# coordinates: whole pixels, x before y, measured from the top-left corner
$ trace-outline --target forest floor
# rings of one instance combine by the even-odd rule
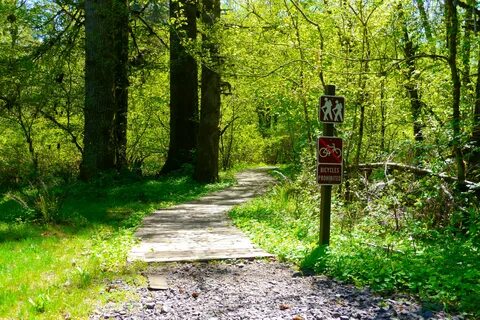
[[[135,286],[119,280],[111,283],[108,287],[108,291],[127,291],[135,293],[136,298],[120,303],[112,302],[98,309],[91,315],[91,319],[208,319],[212,320],[217,319],[338,319],[342,320],[353,319],[462,319],[462,316],[454,316],[429,310],[413,297],[406,295],[379,296],[366,289],[360,289],[321,275],[305,275],[295,270],[293,266],[279,262],[275,258],[257,259],[231,259],[219,261],[155,263],[149,264],[142,273],[147,276],[156,275],[165,280],[165,286],[160,290],[154,290],[145,286]],[[239,183],[244,191],[255,188],[261,178],[250,179],[247,183],[240,178]],[[229,193],[229,202],[235,203],[234,197]],[[223,201],[217,197],[219,204]],[[249,188],[248,183],[253,183]]]

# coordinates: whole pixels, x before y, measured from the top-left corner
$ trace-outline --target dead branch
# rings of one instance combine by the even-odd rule
[[[348,166],[346,170],[367,170],[381,168],[388,168],[397,170],[405,172],[410,172],[422,176],[432,176],[437,177],[449,182],[458,182],[458,178],[450,176],[444,173],[436,173],[429,169],[421,168],[409,165],[399,163],[387,162],[378,162],[376,163],[368,163]],[[477,183],[467,180],[463,183],[471,189],[480,189],[480,183]]]

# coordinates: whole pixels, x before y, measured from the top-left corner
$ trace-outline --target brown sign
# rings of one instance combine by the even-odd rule
[[[331,137],[319,137],[318,140],[317,147],[318,163],[337,164],[342,164],[343,157],[342,156],[343,141],[341,138]]]
[[[341,96],[333,96],[325,95],[320,97],[319,117],[319,121],[325,123],[342,123],[344,118],[345,98]]]
[[[317,167],[317,181],[319,184],[326,185],[341,184],[342,180],[342,175],[343,167],[341,164],[337,165],[333,164],[318,164]]]
[[[343,164],[343,142],[341,138],[331,137],[319,137],[317,144],[317,182],[320,184],[325,184],[329,185],[334,184],[340,184],[342,180]]]

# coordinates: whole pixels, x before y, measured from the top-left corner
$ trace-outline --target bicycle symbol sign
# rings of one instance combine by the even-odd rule
[[[317,145],[317,183],[325,185],[340,184],[342,180],[343,166],[343,142],[341,138],[331,137],[319,137]]]
[[[325,147],[321,147],[319,150],[319,156],[322,158],[331,157],[329,156],[334,156],[337,158],[341,158],[342,154],[342,151],[339,147],[338,149],[334,143],[330,144],[332,145],[328,145]]]
[[[341,138],[329,137],[319,137],[318,142],[318,162],[321,163],[342,164],[342,152],[343,142]]]

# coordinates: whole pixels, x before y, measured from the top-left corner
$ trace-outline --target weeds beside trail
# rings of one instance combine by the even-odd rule
[[[137,272],[141,265],[127,265],[126,257],[134,240],[133,235],[134,228],[141,222],[143,217],[158,208],[193,199],[209,192],[221,189],[233,183],[231,177],[218,184],[201,185],[184,176],[172,176],[159,179],[144,179],[105,177],[89,184],[79,183],[49,187],[42,184],[36,186],[32,185],[0,197],[0,319],[73,319],[86,318],[98,304],[125,299],[127,293],[109,285],[115,278],[134,285],[143,281]]]
[[[466,195],[460,196],[458,201],[469,206],[462,206],[445,200],[445,192],[441,188],[441,182],[426,178],[415,180],[408,176],[398,177],[394,184],[384,186],[380,178],[374,178],[363,185],[354,186],[357,198],[347,204],[339,198],[333,199],[331,246],[326,250],[317,246],[318,236],[319,192],[312,174],[300,173],[291,179],[285,179],[267,195],[235,209],[230,213],[237,226],[244,230],[264,249],[296,264],[303,269],[326,274],[342,280],[346,280],[360,286],[368,286],[381,293],[406,292],[417,295],[423,302],[426,309],[453,312],[465,312],[476,318],[480,316],[478,308],[480,304],[480,215],[478,204]]]

